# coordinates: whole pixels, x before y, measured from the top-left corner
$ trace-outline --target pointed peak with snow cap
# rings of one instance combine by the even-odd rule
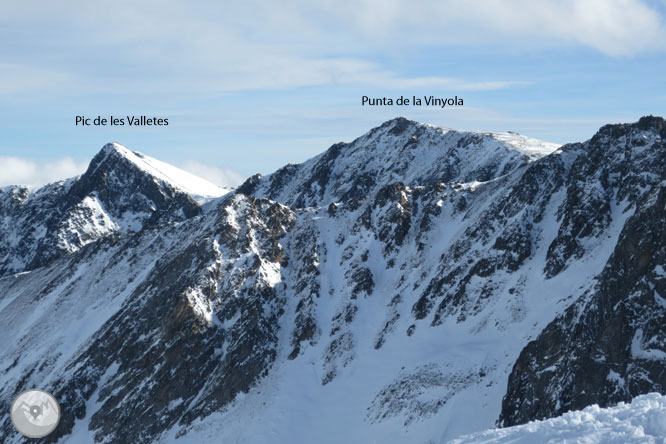
[[[101,152],[107,153],[111,153],[113,152],[118,153],[124,155],[126,155],[132,151],[128,149],[128,148],[116,142],[111,142],[107,143],[102,147]]]
[[[138,232],[146,228],[182,222],[202,213],[201,204],[207,200],[222,195],[227,191],[189,173],[140,153],[132,151],[116,142],[105,145],[92,160],[86,172],[78,177],[45,186],[31,194],[24,188],[20,188],[0,201],[0,212],[17,221],[27,221],[22,225],[18,224],[11,236],[21,241],[10,243],[0,263],[0,276],[34,269],[47,264],[54,259],[76,251],[83,246],[116,233]]]
[[[168,185],[187,194],[200,203],[210,199],[219,197],[229,192],[229,189],[222,188],[188,172],[137,151],[133,151],[118,143],[106,143],[92,161],[89,170],[94,172],[99,168],[105,169],[106,167],[115,168],[123,164],[127,166],[127,162],[141,171],[151,176],[157,181]]]

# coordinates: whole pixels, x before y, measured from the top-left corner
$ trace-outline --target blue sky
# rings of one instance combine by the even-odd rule
[[[190,170],[222,185],[233,185],[254,172],[268,173],[289,162],[301,162],[339,141],[349,141],[386,120],[401,115],[415,120],[458,129],[516,132],[559,143],[588,139],[604,123],[634,121],[645,114],[666,115],[666,2],[662,0],[495,0],[463,1],[327,0],[315,2],[302,0],[230,2],[176,1],[67,1],[50,4],[40,1],[0,2],[0,185],[19,183],[39,184],[80,173],[105,142],[113,141]],[[360,106],[363,94],[372,97],[424,96],[463,97],[465,106],[449,108]],[[169,119],[169,126],[140,128],[75,127],[75,117],[143,115]]]

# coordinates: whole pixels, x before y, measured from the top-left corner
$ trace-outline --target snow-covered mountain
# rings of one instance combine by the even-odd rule
[[[662,118],[644,117],[638,123],[605,126],[589,141],[560,147],[514,134],[459,132],[395,118],[348,144],[338,144],[302,165],[290,165],[268,176],[254,176],[235,191],[200,207],[192,194],[205,195],[162,164],[115,145],[106,145],[81,178],[46,187],[0,209],[25,249],[6,250],[5,277],[0,278],[0,336],[11,339],[0,353],[0,408],[6,408],[19,391],[33,386],[51,391],[66,414],[48,442],[175,442],[396,442],[437,443],[503,424],[518,424],[594,404],[611,405],[651,391],[662,392],[666,350],[663,333],[663,191],[666,180],[666,126]],[[59,230],[47,231],[45,247],[31,242],[31,226],[47,219],[75,221],[72,208],[91,195],[99,200],[114,229],[98,230],[69,250],[56,248]],[[22,442],[6,418],[0,428],[4,442]],[[43,216],[29,220],[30,208],[39,208]]]
[[[333,202],[344,201],[352,205],[369,195],[375,194],[380,188],[400,182],[412,185],[425,185],[437,183],[463,183],[486,182],[505,175],[519,167],[556,150],[558,145],[528,138],[515,133],[496,133],[462,132],[422,124],[416,125],[405,118],[398,118],[387,122],[348,144],[342,143],[335,144],[324,153],[299,165],[291,164],[266,177],[255,175],[239,188],[239,192],[271,199],[298,208],[318,206],[322,207]]]

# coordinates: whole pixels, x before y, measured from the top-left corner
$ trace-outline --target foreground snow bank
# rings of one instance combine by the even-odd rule
[[[465,436],[448,442],[459,444],[472,444],[509,443],[516,444],[539,443],[583,443],[587,444],[606,443],[610,444],[641,443],[666,443],[666,396],[655,393],[635,397],[630,404],[621,403],[612,408],[601,408],[595,404],[580,411],[573,411],[549,420],[531,422],[527,424],[503,429],[497,429]]]

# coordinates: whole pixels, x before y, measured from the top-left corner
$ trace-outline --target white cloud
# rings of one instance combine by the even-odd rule
[[[282,2],[191,3],[178,0],[142,1],[119,0],[113,3],[74,1],[54,4],[28,0],[21,2],[3,2],[3,14],[0,18],[0,38],[9,40],[17,31],[26,36],[0,51],[9,69],[0,69],[0,93],[50,87],[54,91],[66,89],[82,93],[105,92],[126,92],[199,91],[211,93],[228,91],[294,88],[304,86],[357,84],[397,89],[414,85],[472,90],[500,89],[515,86],[517,81],[493,78],[493,72],[477,75],[481,80],[451,79],[443,71],[441,76],[411,76],[388,68],[390,62],[377,60],[376,55],[403,54],[435,47],[458,46],[482,46],[499,50],[567,46],[584,46],[616,57],[663,49],[666,36],[663,16],[641,0],[481,0],[473,2],[460,0],[325,0],[321,1],[289,0]],[[98,58],[103,52],[105,64],[87,63]],[[444,66],[457,60],[440,60],[437,65]],[[48,33],[48,46],[39,44]]]
[[[197,161],[191,160],[180,165],[180,168],[221,187],[238,187],[246,178],[246,177],[237,172],[227,168],[223,168],[209,165]]]
[[[32,160],[18,157],[6,156],[0,156],[0,186],[13,185],[27,185],[33,187],[37,187],[60,180],[77,176],[85,172],[89,162],[79,163],[68,157],[66,157],[50,162],[39,163]]]

